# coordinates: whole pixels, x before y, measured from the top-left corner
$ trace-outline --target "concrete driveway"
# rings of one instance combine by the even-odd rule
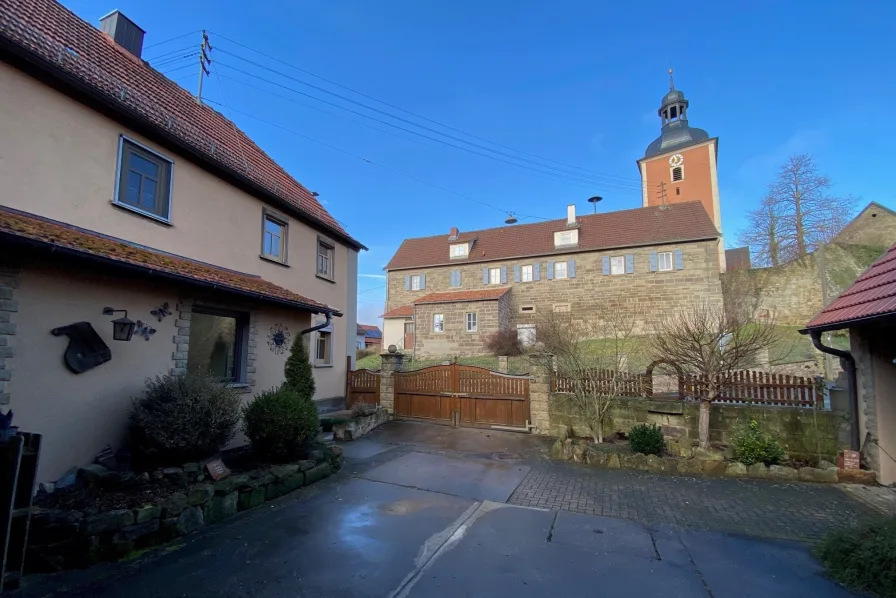
[[[545,510],[506,503],[534,467],[543,467],[542,440],[520,435],[393,423],[368,438],[346,444],[347,466],[335,477],[186,538],[184,543],[136,561],[30,580],[21,592],[21,596],[91,596],[139,598],[153,596],[365,596],[376,597],[601,595],[706,596],[850,596],[846,591],[825,579],[803,545],[794,542],[764,541],[712,531],[698,531],[563,510]]]

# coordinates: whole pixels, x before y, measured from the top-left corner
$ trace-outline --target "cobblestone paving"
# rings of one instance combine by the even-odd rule
[[[702,478],[652,474],[638,471],[598,469],[566,463],[555,462],[537,464],[507,501],[515,505],[564,510],[634,520],[646,525],[668,525],[687,529],[725,531],[761,537],[815,542],[833,528],[854,524],[875,516],[873,510],[851,498],[837,486],[718,478]]]

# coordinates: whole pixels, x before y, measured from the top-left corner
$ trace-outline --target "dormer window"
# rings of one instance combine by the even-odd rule
[[[459,244],[454,244],[450,245],[450,258],[460,258],[467,257],[469,252],[469,243],[461,243]]]
[[[554,243],[555,247],[576,246],[578,243],[578,229],[572,229],[568,230],[554,232]]]

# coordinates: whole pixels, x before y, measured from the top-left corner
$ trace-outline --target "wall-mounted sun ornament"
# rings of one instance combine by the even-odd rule
[[[268,346],[272,352],[279,355],[286,351],[289,344],[290,334],[286,326],[278,323],[272,326],[268,334]]]

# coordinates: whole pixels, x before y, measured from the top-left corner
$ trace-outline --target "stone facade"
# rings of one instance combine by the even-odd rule
[[[16,349],[15,338],[17,326],[13,319],[19,307],[16,297],[16,290],[19,285],[19,269],[10,265],[0,264],[0,407],[8,405],[12,396],[8,387],[11,380],[13,361]]]
[[[486,345],[490,336],[498,330],[508,328],[510,323],[510,298],[508,293],[499,299],[484,301],[470,301],[451,303],[421,304],[416,307],[416,345],[414,349],[417,357],[435,357],[451,355],[467,356],[484,354],[488,352]],[[467,313],[476,313],[477,330],[468,332],[466,328],[466,317]],[[443,315],[444,331],[439,333],[432,328],[435,314]]]
[[[585,319],[596,320],[602,310],[624,305],[636,310],[639,334],[649,332],[661,320],[677,308],[699,302],[722,304],[722,293],[719,275],[718,242],[714,240],[604,251],[595,251],[490,262],[468,263],[410,270],[388,271],[387,311],[404,305],[408,305],[430,293],[493,288],[500,286],[513,288],[507,296],[508,326],[516,329],[519,325],[536,324],[539,314],[556,310],[566,310]],[[649,272],[650,253],[682,250],[683,270]],[[603,257],[632,256],[635,271],[629,274],[603,275]],[[547,263],[565,261],[574,263],[574,278],[547,279]],[[431,324],[432,306],[417,305],[417,349]],[[541,279],[531,282],[514,282],[514,266],[539,264]],[[483,268],[506,267],[507,283],[503,285],[483,284]],[[405,276],[425,274],[425,288],[419,291],[405,290]],[[460,271],[461,287],[450,287],[451,271]],[[447,346],[442,346],[450,354],[455,353]],[[459,325],[463,325],[463,319],[456,319]]]
[[[872,202],[834,238],[834,242],[844,244],[875,246],[889,246],[896,242],[896,213],[878,204]]]

